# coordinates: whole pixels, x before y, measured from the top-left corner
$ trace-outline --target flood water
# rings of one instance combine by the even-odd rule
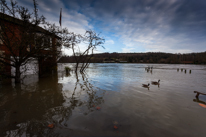
[[[113,64],[91,64],[85,74],[80,74],[76,75],[72,71],[69,76],[64,73],[64,66],[72,66],[72,64],[59,64],[58,69],[58,75],[54,75],[40,79],[35,75],[29,75],[24,80],[24,84],[18,85],[0,85],[0,136],[47,136],[56,137],[60,136],[67,137],[76,137],[93,136],[98,137],[109,136],[148,137],[152,136],[159,137],[163,136],[172,137],[206,137],[206,132],[205,128],[206,120],[206,109],[199,104],[206,104],[206,96],[201,95],[196,100],[194,91],[197,91],[206,93],[206,65],[180,65],[158,64],[121,64],[115,63]],[[153,67],[152,73],[144,70],[147,66]],[[150,81],[158,81],[160,78],[160,85],[152,85]],[[150,83],[150,88],[144,88],[141,84],[147,84]],[[187,69],[182,71],[177,71],[177,68]]]

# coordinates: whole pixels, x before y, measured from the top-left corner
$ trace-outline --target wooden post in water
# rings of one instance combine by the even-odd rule
[[[186,74],[186,70],[185,68],[185,72]]]
[[[191,69],[189,73],[191,74]]]

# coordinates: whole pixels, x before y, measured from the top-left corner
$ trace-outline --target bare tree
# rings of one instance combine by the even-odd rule
[[[91,58],[93,57],[94,51],[98,46],[101,46],[103,49],[104,47],[103,45],[105,41],[104,38],[100,37],[101,36],[94,31],[90,30],[88,30],[87,32],[86,30],[85,36],[85,38],[84,36],[87,45],[88,45],[86,50],[81,54],[82,59],[82,63],[81,67],[80,72],[84,72],[85,69],[89,66]]]
[[[71,48],[73,52],[73,54],[76,64],[75,68],[75,72],[77,72],[79,64],[81,61],[81,53],[79,45],[84,39],[84,38],[81,34],[77,34],[73,32],[69,32],[67,28],[64,28],[62,34],[63,32],[63,38],[65,42],[64,44],[66,48]]]
[[[21,68],[30,62],[36,60],[40,63],[41,62],[50,57],[51,62],[56,60],[60,54],[60,49],[62,44],[60,39],[61,31],[54,24],[52,25],[45,21],[45,17],[43,15],[41,16],[38,15],[37,3],[36,0],[33,0],[34,5],[34,9],[32,14],[26,7],[18,6],[16,2],[11,1],[10,4],[12,6],[8,6],[6,0],[0,0],[1,9],[0,18],[0,50],[5,55],[0,55],[0,63],[3,64],[7,71],[13,67],[15,68],[15,75],[11,75],[11,73],[6,73],[1,70],[1,75],[12,78],[15,78],[15,83],[20,83],[22,73]],[[40,27],[40,26],[44,26],[44,29]],[[27,70],[26,66],[24,70]],[[56,39],[53,38],[58,38]]]
[[[85,35],[76,34],[72,33],[70,33],[70,39],[69,39],[71,43],[70,43],[73,53],[73,55],[75,59],[76,64],[75,68],[75,72],[77,72],[79,67],[80,67],[80,72],[83,73],[88,66],[89,66],[91,58],[93,57],[94,50],[99,46],[103,47],[104,48],[102,45],[103,45],[105,40],[104,39],[100,37],[101,36],[94,31],[90,30],[89,30],[87,31],[86,31]],[[85,46],[86,44],[86,48],[83,52],[79,45],[80,43],[84,43]],[[81,62],[81,66],[80,64]]]

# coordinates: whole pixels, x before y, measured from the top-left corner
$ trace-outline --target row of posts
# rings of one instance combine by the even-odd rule
[[[183,72],[183,70],[186,74],[187,70],[182,68],[181,67],[181,72]],[[191,70],[189,70],[190,75],[191,74]],[[177,70],[179,73],[179,68]]]

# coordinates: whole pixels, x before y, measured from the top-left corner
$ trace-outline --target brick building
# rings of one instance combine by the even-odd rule
[[[3,60],[4,60],[4,64],[0,61],[0,72],[7,75],[11,75],[11,66],[16,64],[12,64],[12,60],[21,59],[24,61],[23,59],[30,58],[35,58],[38,62],[38,68],[39,76],[43,76],[46,72],[49,73],[53,73],[57,71],[57,57],[60,52],[60,48],[58,48],[58,41],[61,38],[57,36],[40,27],[13,17],[7,15],[2,13],[0,13],[0,60]]]

